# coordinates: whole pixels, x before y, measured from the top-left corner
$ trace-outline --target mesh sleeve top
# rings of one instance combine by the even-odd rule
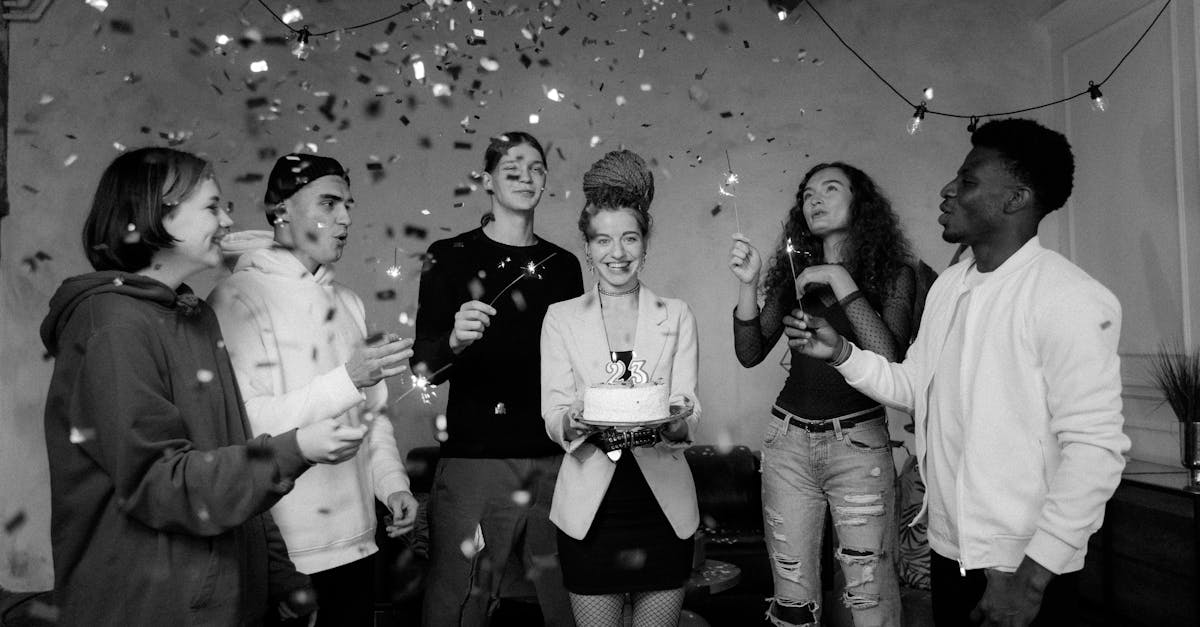
[[[913,270],[906,266],[896,275],[878,304],[857,290],[839,302],[828,287],[816,287],[803,296],[801,304],[807,313],[826,319],[835,330],[860,347],[880,354],[895,362],[902,359],[914,322],[912,318],[915,278]],[[792,351],[789,374],[775,403],[783,409],[809,419],[825,419],[873,407],[878,404],[847,385],[842,376],[824,362]],[[788,283],[767,294],[759,315],[752,320],[741,320],[734,316],[734,334],[735,352],[742,366],[749,367],[762,363],[783,333],[782,318],[798,306],[796,298]]]

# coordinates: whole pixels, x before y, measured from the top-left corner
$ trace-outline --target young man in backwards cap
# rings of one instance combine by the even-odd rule
[[[223,245],[227,254],[240,255],[232,274],[217,286],[208,299],[218,315],[253,432],[274,434],[322,420],[336,419],[349,434],[365,434],[366,447],[346,463],[313,467],[296,482],[295,490],[271,509],[297,569],[310,575],[319,600],[318,625],[369,626],[373,624],[375,497],[386,503],[395,519],[387,531],[394,537],[410,531],[418,511],[385,409],[387,392],[383,379],[404,372],[412,341],[389,336],[367,343],[364,304],[354,292],[334,280],[331,264],[340,258],[347,242],[353,204],[347,171],[335,159],[307,154],[288,154],[279,159],[270,174],[265,197],[267,220],[274,230],[231,234]]]

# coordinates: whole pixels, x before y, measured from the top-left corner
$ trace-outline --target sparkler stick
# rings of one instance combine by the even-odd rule
[[[719,192],[723,195],[732,198],[732,202],[735,215],[735,220],[737,232],[741,233],[740,220],[740,216],[736,199],[736,195],[726,190],[733,187],[739,183],[739,176],[732,171],[731,163],[728,150],[725,151],[727,162],[727,170],[723,184],[719,186]]]
[[[798,307],[803,314],[803,308],[801,304],[801,294],[799,286],[796,285],[797,275],[792,256],[796,251],[793,245],[790,236],[787,240],[786,251],[789,264],[793,278],[793,285]]]
[[[487,305],[494,307],[495,303],[511,288],[522,279],[530,277],[536,277],[536,271],[551,258],[557,253],[552,253],[536,264],[531,262],[525,266],[520,274],[494,297]]]

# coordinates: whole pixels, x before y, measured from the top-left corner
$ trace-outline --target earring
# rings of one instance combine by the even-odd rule
[[[586,255],[586,264],[590,273],[595,275],[596,269],[591,257]]]
[[[639,270],[640,271],[645,269],[647,264],[647,254],[644,253],[641,259],[641,264]]]

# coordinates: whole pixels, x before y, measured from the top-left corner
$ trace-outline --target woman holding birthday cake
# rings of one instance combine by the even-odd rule
[[[631,594],[635,626],[677,625],[683,599],[683,585],[689,577],[699,516],[693,479],[681,449],[687,447],[701,410],[695,394],[698,364],[695,318],[684,301],[656,296],[640,282],[651,224],[649,208],[654,192],[653,176],[639,155],[623,150],[608,153],[585,174],[583,184],[586,202],[578,223],[586,245],[587,263],[596,280],[595,288],[581,297],[551,305],[542,326],[541,406],[548,434],[567,451],[558,477],[550,517],[558,529],[559,557],[576,621],[581,626],[620,625],[626,592]]]

